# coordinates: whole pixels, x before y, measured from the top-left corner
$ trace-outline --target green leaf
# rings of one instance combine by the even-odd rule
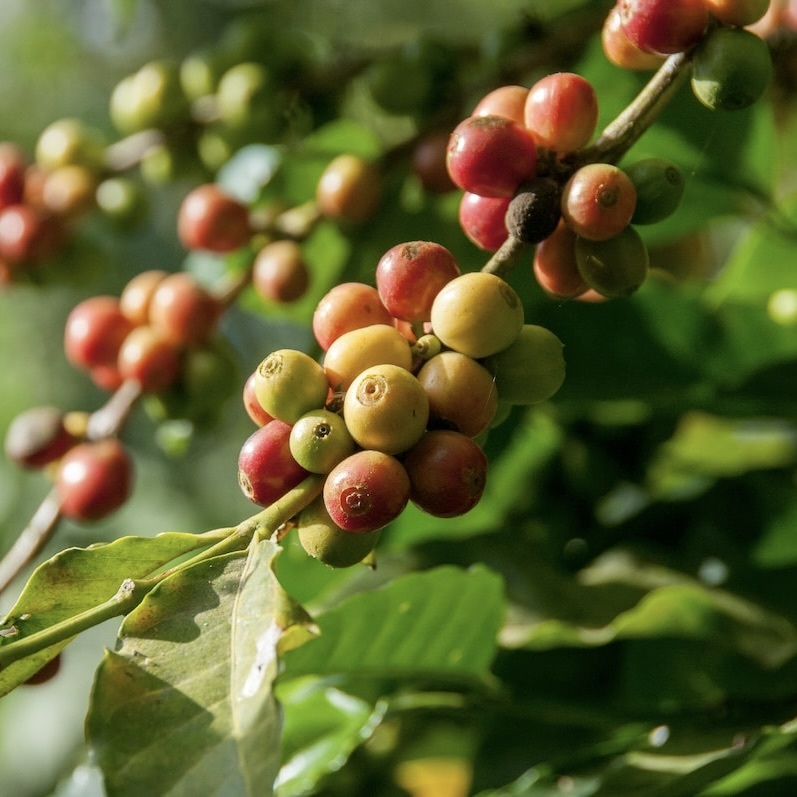
[[[284,632],[285,600],[272,569],[279,547],[265,540],[250,547],[250,551],[221,556],[185,569],[160,583],[126,619],[120,631],[121,646],[114,652],[107,652],[96,679],[87,725],[89,739],[103,771],[108,795],[270,794],[279,764],[280,713],[271,687],[277,670],[277,647]]]
[[[284,712],[283,745],[283,762],[276,784],[276,794],[280,797],[293,797],[311,793],[323,776],[340,768],[354,749],[368,739],[385,713],[385,703],[375,705],[347,693],[326,681],[311,677],[295,679],[279,686],[278,697]]]
[[[59,553],[38,567],[31,576],[18,599],[0,624],[4,635],[0,640],[2,646],[13,645],[15,640],[22,639],[82,613],[112,598],[124,580],[142,578],[155,573],[177,558],[207,546],[213,541],[203,535],[175,532],[169,532],[152,537],[124,537],[110,543],[93,545],[86,548],[70,548]],[[0,670],[0,695],[5,694],[25,680],[64,647],[63,643],[16,662]]]
[[[466,571],[449,566],[397,578],[383,588],[353,596],[329,611],[316,617],[320,636],[286,655],[282,680],[309,674],[328,675],[342,673],[376,678],[398,676],[459,681],[463,680],[484,681],[496,649],[496,637],[503,618],[502,579],[484,567],[478,566]]]

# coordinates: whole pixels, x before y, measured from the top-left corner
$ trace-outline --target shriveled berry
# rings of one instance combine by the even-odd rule
[[[518,240],[528,244],[537,244],[554,232],[561,216],[561,193],[559,183],[551,178],[538,177],[528,183],[523,185],[509,203],[505,219],[506,228],[511,235]]]
[[[374,549],[381,535],[380,530],[354,534],[340,528],[331,518],[324,502],[323,496],[319,496],[300,513],[296,521],[299,542],[307,554],[327,565],[336,568],[350,567],[359,563]]]
[[[281,349],[270,354],[259,365],[255,373],[255,393],[260,404],[269,415],[286,423],[293,424],[304,414],[325,405],[330,387],[323,367],[306,353],[291,349]]]
[[[646,245],[634,227],[628,227],[618,235],[606,241],[594,241],[579,237],[576,241],[576,255],[579,271],[587,285],[605,298],[617,298],[631,295],[641,286],[647,277],[649,266],[649,255]]]
[[[556,335],[545,327],[529,324],[524,326],[518,338],[511,346],[487,359],[484,366],[494,375],[498,393],[502,401],[514,405],[526,405],[538,403],[551,397],[560,389],[565,377],[565,363],[562,343]]]
[[[470,511],[481,499],[486,484],[488,465],[487,457],[477,443],[467,436],[455,431],[443,430],[434,430],[428,432],[402,459],[410,480],[410,500],[422,510],[437,517],[455,517]]]
[[[340,415],[325,409],[318,409],[303,415],[293,426],[290,437],[290,450],[297,463],[310,472],[322,474],[327,473],[341,461],[354,452],[356,445],[343,419]]]
[[[363,533],[378,531],[400,515],[409,500],[410,482],[406,470],[396,458],[380,451],[368,450],[357,452],[339,463],[328,475],[323,488],[323,497],[326,508],[333,522],[346,532]]]
[[[743,28],[718,28],[711,33],[698,49],[694,57],[691,83],[694,94],[701,103],[710,109],[731,111],[746,108],[762,97],[771,81],[773,73],[772,59],[767,44],[755,34]]]
[[[416,443],[424,433],[429,417],[429,400],[422,386],[414,375],[404,368],[389,364],[383,364],[364,371],[356,377],[346,392],[344,400],[343,414],[348,428],[355,441],[363,448],[376,450],[389,454],[396,454],[406,450]]]
[[[519,333],[524,321],[524,308],[519,296],[511,286],[495,274],[480,272],[469,272],[449,282],[438,294],[433,304],[431,318],[433,332],[448,347],[474,358],[486,357],[505,348],[513,342]]]
[[[131,493],[133,480],[133,465],[131,457],[122,443],[113,437],[101,440],[80,443],[70,449],[60,460],[55,478],[55,484],[61,512],[64,517],[81,522],[99,520],[122,506]]]
[[[634,162],[624,169],[634,186],[636,193],[636,206],[631,220],[632,224],[649,224],[661,221],[674,213],[680,204],[685,190],[685,180],[681,169],[674,163],[668,159],[653,157]]]

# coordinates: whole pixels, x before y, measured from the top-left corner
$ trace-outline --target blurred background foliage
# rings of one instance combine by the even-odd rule
[[[446,564],[484,564],[502,576],[505,617],[494,672],[518,707],[516,715],[477,700],[464,716],[416,709],[371,735],[380,700],[350,679],[340,686],[349,703],[286,692],[289,753],[300,751],[312,735],[290,702],[317,717],[317,730],[351,764],[325,782],[329,762],[309,762],[309,782],[286,787],[285,794],[419,794],[399,759],[465,757],[472,791],[487,795],[787,795],[797,782],[794,717],[797,713],[797,484],[797,269],[793,194],[797,180],[792,48],[781,53],[779,80],[767,103],[732,117],[710,114],[684,91],[628,158],[662,155],[681,164],[689,180],[684,206],[671,220],[646,231],[658,272],[632,300],[593,305],[549,301],[522,267],[510,277],[527,304],[527,319],[550,327],[565,342],[569,378],[553,403],[516,413],[486,441],[493,468],[485,500],[470,514],[454,521],[432,520],[411,509],[384,535],[377,573],[326,571],[289,543],[278,570],[289,593],[312,608],[327,609],[399,574]],[[269,2],[199,2],[195,0],[6,0],[0,8],[0,136],[32,151],[41,129],[58,117],[79,116],[114,137],[107,101],[116,83],[152,58],[181,59],[218,41],[227,22],[250,18],[274,32],[299,30],[320,60],[368,58],[429,36],[440,37],[457,49],[462,108],[505,79],[527,83],[548,72],[570,67],[589,76],[598,90],[603,124],[623,108],[644,81],[605,62],[596,33],[610,3],[593,0],[401,0],[273,0]],[[189,269],[212,276],[219,263],[185,256],[175,238],[178,200],[200,177],[190,171],[165,184],[150,185],[147,223],[124,235],[93,221],[82,226],[77,240],[41,284],[22,284],[0,293],[0,435],[18,412],[37,403],[92,411],[104,396],[64,361],[61,344],[65,316],[80,297],[119,292],[131,275],[148,268]],[[116,515],[89,528],[63,523],[44,556],[70,546],[169,530],[200,531],[236,522],[252,512],[236,485],[236,459],[252,424],[234,399],[214,427],[195,433],[183,457],[168,454],[176,429],[160,428],[138,410],[123,431],[139,465],[135,497]],[[248,294],[223,322],[246,375],[273,348],[310,346],[307,322],[317,297],[343,274],[368,280],[380,253],[401,240],[429,238],[450,247],[465,270],[479,268],[485,259],[456,228],[455,198],[426,198],[403,176],[390,187],[391,200],[370,226],[347,235],[323,225],[306,244],[316,266],[314,293],[294,309],[265,308]],[[101,794],[98,776],[86,765],[82,727],[92,675],[103,645],[113,645],[116,623],[79,638],[66,652],[61,676],[39,690],[19,689],[0,702],[0,767],[4,794],[69,796]],[[326,126],[308,138],[313,157],[287,164],[278,187],[298,202],[309,194],[323,160],[348,146],[375,153],[411,134],[419,120],[378,112],[354,78],[337,97],[350,126]],[[7,549],[45,495],[47,481],[0,460],[0,547]],[[229,165],[225,180],[239,187],[257,164],[257,156]],[[352,606],[348,622],[367,625],[365,609]]]

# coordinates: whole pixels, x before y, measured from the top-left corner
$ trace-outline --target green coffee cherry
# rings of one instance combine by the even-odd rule
[[[310,411],[323,407],[327,399],[329,387],[326,375],[322,367],[310,356],[298,350],[282,349],[274,352],[264,359],[255,371],[255,394],[263,409],[271,416],[289,424],[293,424]]]
[[[353,533],[340,529],[329,516],[321,495],[301,512],[298,518],[298,537],[301,545],[307,553],[330,567],[339,568],[349,567],[359,563],[372,552],[381,534],[380,530],[363,533]]]
[[[650,224],[659,222],[671,215],[679,206],[685,190],[685,181],[683,173],[677,165],[668,159],[653,157],[635,162],[624,169],[634,185],[637,196],[636,206],[631,220],[631,224]]]
[[[332,470],[337,464],[355,451],[356,445],[341,416],[325,409],[316,409],[302,416],[294,425],[291,431],[289,443],[292,456],[301,467],[313,473],[325,474]]]
[[[177,68],[170,64],[162,61],[153,61],[146,64],[135,73],[123,79],[113,90],[110,100],[110,116],[115,127],[122,133],[127,134],[150,128],[165,129],[187,118],[189,111],[187,98],[183,92]]]
[[[563,344],[555,334],[546,328],[538,325],[525,324],[515,342],[506,349],[486,359],[484,365],[494,376],[498,395],[504,405],[530,405],[546,400],[556,393],[564,381],[566,368],[563,353]]]
[[[77,165],[85,167],[94,173],[100,172],[104,164],[104,140],[101,132],[88,126],[77,118],[63,118],[52,123],[43,130],[36,144],[35,156],[37,164],[48,171],[69,165]]]
[[[616,298],[628,296],[635,292],[645,281],[649,268],[649,255],[646,245],[637,231],[629,226],[617,236],[605,241],[593,241],[578,237],[575,245],[577,266],[583,280],[591,288],[606,298]]]
[[[740,110],[753,104],[764,94],[772,78],[773,67],[768,45],[759,37],[745,28],[720,27],[714,30],[700,46],[694,57],[691,83],[694,94],[701,103],[712,110]]]

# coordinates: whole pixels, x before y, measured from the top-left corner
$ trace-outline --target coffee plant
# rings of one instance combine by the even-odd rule
[[[0,31],[0,325],[3,456],[0,483],[0,757],[3,794],[25,797],[177,795],[367,797],[730,796],[789,795],[797,788],[797,207],[797,104],[797,4],[791,0],[537,0],[377,3],[310,0],[194,3],[184,0],[8,2]]]

